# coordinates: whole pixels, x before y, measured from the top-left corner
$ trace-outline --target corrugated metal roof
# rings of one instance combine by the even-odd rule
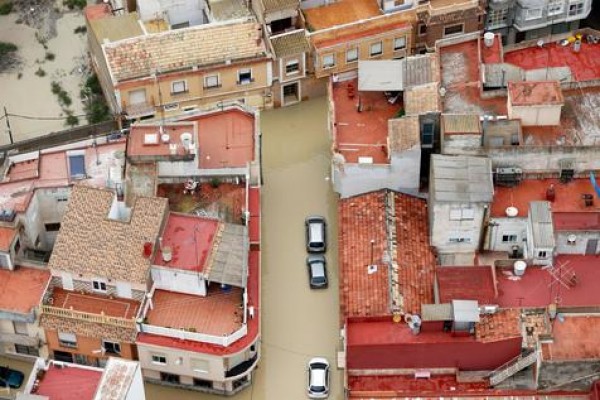
[[[480,320],[478,302],[473,300],[452,300],[453,320],[456,322],[479,322]]]
[[[453,319],[453,314],[452,307],[451,303],[447,303],[443,304],[423,304],[421,307],[421,319],[424,321],[449,321]]]
[[[214,239],[218,242],[216,250],[208,268],[208,277],[210,281],[234,286],[244,288],[247,280],[248,240],[247,228],[241,225],[225,223],[223,229],[218,238]]]
[[[275,53],[278,58],[310,52],[310,45],[306,36],[306,30],[300,30],[289,33],[285,33],[280,35],[272,36],[270,39]]]
[[[552,215],[550,202],[546,201],[531,201],[529,207],[529,219],[532,226],[532,240],[534,248],[551,248],[555,247],[554,231]]]
[[[493,187],[491,169],[491,159],[481,157],[433,155],[431,160],[432,172],[431,194],[435,201],[450,202],[491,202],[493,197]]]
[[[478,114],[444,114],[442,117],[442,123],[445,134],[455,134],[459,133],[470,134],[481,134],[481,126]]]

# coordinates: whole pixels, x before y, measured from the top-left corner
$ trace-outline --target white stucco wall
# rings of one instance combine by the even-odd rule
[[[431,226],[431,244],[436,247],[439,253],[465,253],[474,252],[478,247],[481,234],[484,211],[483,203],[433,203]],[[469,208],[473,209],[473,219],[450,220],[450,216],[451,210],[457,208]],[[466,240],[462,242],[452,242],[450,239],[454,237],[462,237]]]
[[[207,23],[203,17],[202,10],[206,9],[206,4],[204,0],[145,0],[138,3],[138,12],[142,21],[147,21],[159,18],[163,18],[166,15],[170,24],[175,25],[187,22],[192,26]],[[207,9],[206,14],[209,14]]]
[[[557,246],[556,250],[557,254],[569,254],[584,255],[587,247],[588,240],[598,240],[600,243],[600,232],[588,231],[560,231],[555,234],[556,242]],[[569,243],[567,239],[569,235],[575,235],[576,239],[574,243]],[[596,255],[598,252],[598,248],[596,248]]]
[[[534,106],[511,106],[509,102],[508,111],[509,119],[521,119],[522,126],[554,126],[560,124],[560,120],[562,105]]]
[[[527,233],[527,218],[507,218],[494,218],[490,219],[490,224],[488,240],[485,246],[486,249],[492,251],[504,251],[508,252],[512,250],[512,245],[517,245],[523,248]],[[511,242],[503,242],[502,240],[504,235],[516,235],[517,237],[515,241]]]
[[[160,289],[170,291],[189,294],[193,295],[206,296],[206,282],[200,274],[193,272],[161,267],[153,265],[151,269],[151,275],[156,289]]]

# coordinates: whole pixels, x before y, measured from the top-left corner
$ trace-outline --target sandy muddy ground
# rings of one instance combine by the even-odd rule
[[[57,98],[51,91],[51,81],[58,81],[73,101],[68,108],[76,115],[83,115],[83,105],[79,93],[87,72],[87,43],[85,33],[74,34],[75,28],[86,25],[82,12],[63,10],[59,3],[53,6],[51,2],[31,1],[36,6],[27,8],[22,4],[8,16],[0,16],[0,41],[15,43],[19,48],[20,66],[12,71],[0,73],[0,115],[3,115],[3,105],[7,108],[9,114],[16,114],[35,117],[65,117],[65,113],[58,103]],[[43,120],[29,119],[11,116],[10,122],[15,142],[66,128],[64,120]],[[0,145],[9,143],[5,120],[0,122]],[[45,76],[41,77],[34,74],[40,68],[45,71]],[[54,60],[46,60],[46,53],[54,53]],[[86,123],[85,117],[79,117],[79,123]],[[42,46],[45,40],[47,50]]]

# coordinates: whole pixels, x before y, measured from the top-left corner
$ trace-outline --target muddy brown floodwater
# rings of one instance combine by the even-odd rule
[[[330,361],[332,374],[330,399],[343,399],[341,372],[336,367],[336,352],[339,347],[339,321],[337,243],[337,215],[336,200],[329,181],[329,154],[330,140],[327,129],[327,103],[324,97],[293,106],[261,113],[263,141],[263,173],[264,181],[262,203],[263,216],[262,231],[262,360],[254,376],[253,386],[232,398],[236,400],[295,400],[306,399],[306,363],[313,356],[324,356]],[[329,241],[327,255],[329,280],[329,288],[324,290],[310,290],[305,259],[304,218],[312,213],[327,217]],[[176,390],[154,385],[146,385],[147,400],[171,399],[182,400],[194,399],[213,400],[224,398],[195,392]]]

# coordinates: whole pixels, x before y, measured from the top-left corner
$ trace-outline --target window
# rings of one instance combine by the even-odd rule
[[[426,35],[427,33],[427,26],[424,24],[419,24],[418,29],[418,35],[421,36]]]
[[[105,282],[101,280],[93,280],[92,282],[92,286],[94,291],[105,292],[107,291],[107,287],[106,282]]]
[[[434,123],[428,122],[424,122],[422,126],[421,139],[421,143],[423,147],[429,147],[429,148],[433,147],[434,141]]]
[[[294,74],[298,73],[300,69],[299,66],[299,61],[297,60],[294,60],[286,62],[285,70],[288,75]]]
[[[179,103],[171,103],[163,106],[164,111],[174,111],[179,109]]]
[[[103,340],[102,345],[106,354],[118,355],[122,352],[121,351],[120,343]]]
[[[538,251],[538,258],[546,258],[547,256],[547,252],[545,251]]]
[[[76,335],[72,333],[62,332],[58,332],[58,337],[59,345],[63,347],[73,348],[77,348],[77,342]]]
[[[28,331],[27,324],[22,322],[15,322],[17,321],[13,322],[14,330],[15,333],[21,335],[28,335]]]
[[[188,21],[184,21],[186,22],[183,22],[171,25],[171,29],[176,30],[174,29],[179,29],[186,28],[190,26],[190,22]]]
[[[152,357],[152,362],[153,364],[164,365],[167,363],[166,356],[161,354],[153,354]]]
[[[502,237],[502,241],[503,243],[512,242],[516,242],[517,240],[517,235],[515,234],[503,234]]]
[[[85,162],[85,154],[74,154],[68,156],[69,174],[71,179],[82,179],[86,177]]]
[[[219,75],[208,75],[204,77],[204,88],[208,89],[211,88],[215,88],[220,87]]]
[[[394,51],[397,51],[405,48],[406,46],[406,37],[400,37],[398,38],[394,38]]]
[[[563,6],[564,0],[550,0],[548,4],[548,16],[552,16],[560,14],[563,12]]]
[[[183,80],[180,81],[175,81],[171,83],[171,94],[178,94],[188,92],[187,81]]]
[[[583,13],[584,7],[584,3],[582,2],[577,2],[579,3],[575,3],[569,4],[569,8],[568,15],[571,16],[575,16]]]
[[[238,70],[238,84],[241,85],[246,85],[252,83],[253,80],[252,75],[252,70],[250,69],[240,69],[242,70]]]
[[[459,34],[463,33],[464,25],[462,24],[458,24],[454,25],[448,26],[444,28],[444,36]]]
[[[191,365],[192,369],[194,372],[207,373],[209,372],[209,362],[206,360],[195,359],[191,359]]]
[[[348,49],[346,52],[346,62],[348,63],[352,63],[357,61],[358,59],[358,48],[351,48],[353,49]]]
[[[333,68],[335,65],[335,58],[333,54],[326,54],[328,55],[323,55],[321,61],[322,59],[322,68],[324,69]]]
[[[160,374],[160,378],[163,382],[179,384],[180,382],[180,377],[177,375],[161,372]]]
[[[378,42],[370,45],[370,56],[373,57],[378,56],[382,54],[382,42]]]
[[[488,18],[487,20],[488,28],[505,25],[508,21],[508,15],[509,9],[506,8],[497,10],[488,9]]]
[[[39,350],[35,347],[31,346],[27,346],[15,344],[15,352],[19,354],[24,354],[34,356],[39,356]]]
[[[450,209],[450,220],[454,221],[467,220],[473,220],[474,218],[474,209],[470,207],[455,207]]]
[[[193,378],[193,385],[197,387],[199,387],[212,388],[213,386],[212,381],[204,380],[196,378]]]
[[[533,20],[538,19],[542,17],[542,9],[540,8],[536,9],[526,9],[525,12],[525,20],[530,21],[528,20]]]
[[[45,230],[48,232],[60,231],[61,224],[59,223],[48,223],[46,224],[45,225]]]
[[[453,243],[470,243],[472,239],[464,234],[458,233],[454,233],[449,236],[448,241],[448,242]]]

